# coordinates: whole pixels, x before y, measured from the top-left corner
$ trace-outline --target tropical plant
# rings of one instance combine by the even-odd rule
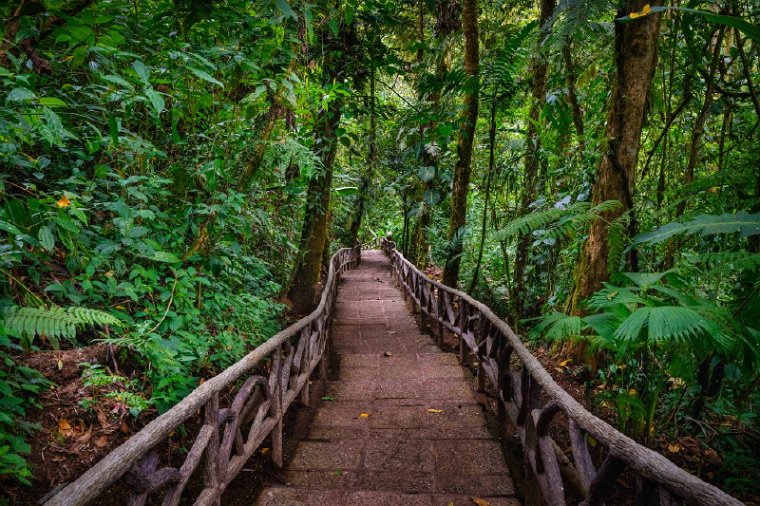
[[[30,349],[34,336],[39,336],[50,341],[51,346],[57,350],[60,346],[59,338],[64,338],[75,344],[77,329],[87,326],[99,326],[110,325],[117,326],[121,324],[120,320],[108,313],[102,311],[80,307],[53,307],[49,308],[17,307],[12,307],[6,310],[4,325],[7,332],[19,336],[23,348]]]
[[[694,293],[688,293],[688,284],[673,271],[665,272],[635,273],[629,272],[620,274],[620,284],[605,283],[605,287],[588,298],[584,305],[589,314],[581,317],[554,312],[536,319],[530,334],[555,340],[580,339],[588,341],[594,349],[607,352],[626,362],[629,370],[623,380],[610,374],[617,371],[618,366],[601,374],[608,389],[620,391],[623,395],[615,398],[621,413],[631,417],[626,423],[641,437],[648,437],[664,393],[674,383],[694,384],[701,364],[715,360],[733,364],[750,375],[760,362],[760,342],[756,332],[740,323],[730,311]],[[609,384],[621,381],[625,384]]]

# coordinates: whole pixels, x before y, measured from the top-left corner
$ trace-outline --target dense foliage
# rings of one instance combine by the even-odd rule
[[[27,484],[33,473],[23,461],[34,428],[26,419],[48,382],[23,363],[29,354],[108,343],[129,373],[94,364],[82,366],[84,386],[122,385],[109,399],[128,405],[126,412],[163,411],[277,330],[287,304],[301,315],[309,310],[322,261],[338,246],[392,234],[405,255],[422,267],[435,265],[540,345],[551,347],[563,376],[585,383],[599,410],[615,412],[619,428],[674,457],[687,437],[722,457],[721,485],[735,493],[749,493],[758,480],[760,351],[760,132],[760,10],[752,1],[689,2],[687,10],[645,1],[453,0],[307,2],[154,0],[147,2],[18,0],[1,8],[6,28],[0,51],[0,309],[4,317],[1,337],[0,476]]]

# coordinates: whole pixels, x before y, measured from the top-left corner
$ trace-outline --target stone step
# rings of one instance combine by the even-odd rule
[[[458,494],[409,494],[390,491],[376,490],[345,490],[295,487],[270,487],[263,490],[255,504],[257,506],[358,506],[362,505],[375,506],[472,506],[477,504],[472,498],[484,499],[489,506],[520,506],[520,502],[516,498],[506,497],[486,497]]]

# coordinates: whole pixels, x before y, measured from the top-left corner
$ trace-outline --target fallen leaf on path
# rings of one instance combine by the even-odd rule
[[[126,422],[122,421],[120,425],[120,430],[124,433],[126,434],[129,433],[129,428]]]
[[[108,440],[107,436],[103,435],[102,435],[95,441],[95,445],[100,448],[104,448],[108,444]]]
[[[441,413],[444,411],[440,409],[429,408],[431,409],[427,409],[427,412],[432,413]]]
[[[385,357],[389,357],[393,354],[389,351],[386,351],[384,354]]]
[[[64,419],[60,419],[58,423],[59,431],[62,435],[67,437],[72,435],[73,431],[72,427],[70,423],[67,419],[63,418]]]
[[[676,443],[672,443],[674,444],[667,444],[666,447],[668,451],[672,453],[676,453],[680,452],[683,448],[682,444]]]
[[[92,426],[90,426],[88,430],[81,436],[77,439],[77,442],[83,444],[89,442],[92,436]]]
[[[359,414],[359,418],[365,419],[370,417],[369,413],[361,413]]]
[[[331,396],[323,396],[321,399],[321,400],[326,401],[331,401],[335,400],[335,398]]]
[[[266,455],[270,453],[270,448],[266,447],[262,447],[259,451],[262,455]]]
[[[560,367],[564,367],[568,365],[568,364],[572,362],[572,361],[571,357],[570,359],[567,359],[560,362],[559,365]]]
[[[488,506],[491,504],[486,500],[478,497],[472,496],[471,499],[473,503],[479,506]]]

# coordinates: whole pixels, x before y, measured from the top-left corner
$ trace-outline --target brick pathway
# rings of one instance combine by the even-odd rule
[[[472,378],[458,363],[455,354],[441,352],[429,336],[421,334],[399,291],[391,285],[389,262],[380,251],[364,251],[361,267],[344,274],[339,290],[331,334],[332,350],[340,356],[339,380],[329,384],[326,395],[334,399],[321,403],[307,438],[299,444],[291,461],[287,465],[287,485],[265,488],[255,503],[260,506],[312,505],[416,505],[423,506],[474,505],[473,497],[485,499],[491,506],[520,505],[513,495],[512,482],[498,443],[488,431],[483,413],[475,398]]]

